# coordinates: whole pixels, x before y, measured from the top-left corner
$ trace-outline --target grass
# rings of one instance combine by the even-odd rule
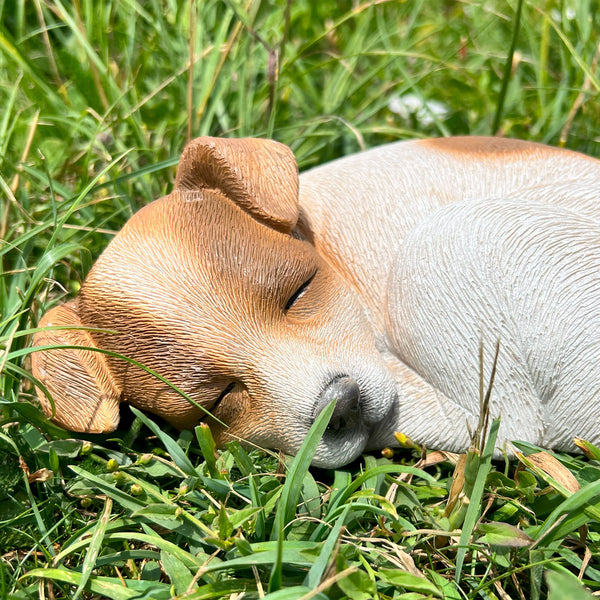
[[[454,478],[454,457],[409,448],[391,457],[368,455],[346,469],[330,472],[307,469],[318,433],[319,422],[294,460],[232,444],[217,454],[207,428],[177,434],[136,411],[114,436],[74,436],[47,422],[36,407],[27,363],[29,338],[44,310],[76,292],[97,255],[135,210],[171,189],[178,156],[188,135],[271,136],[293,147],[302,169],[363,148],[401,138],[455,134],[502,134],[566,146],[600,156],[599,6],[597,1],[428,2],[415,0],[354,3],[267,0],[123,1],[0,0],[0,419],[0,598],[317,598],[582,599],[600,590],[600,450],[582,442],[584,456],[552,455],[522,444],[519,461],[493,464],[486,450],[461,459]],[[404,102],[409,95],[425,108],[409,111]]]

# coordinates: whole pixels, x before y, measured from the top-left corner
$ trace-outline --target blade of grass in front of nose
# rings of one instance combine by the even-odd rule
[[[316,418],[289,469],[277,509],[270,538],[277,541],[277,555],[274,563],[269,582],[269,593],[281,589],[284,530],[287,524],[291,522],[295,515],[304,479],[312,461],[318,445],[329,423],[337,401],[333,400]]]

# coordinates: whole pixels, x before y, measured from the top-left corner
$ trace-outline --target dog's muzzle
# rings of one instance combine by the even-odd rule
[[[342,376],[331,381],[325,388],[315,406],[313,418],[316,418],[322,411],[327,406],[334,400],[336,400],[336,405],[328,426],[328,431],[335,432],[356,427],[360,419],[360,389],[358,384],[353,378],[346,376]]]

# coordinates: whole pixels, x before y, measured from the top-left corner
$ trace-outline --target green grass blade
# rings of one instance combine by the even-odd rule
[[[498,97],[495,115],[492,127],[492,133],[497,134],[500,127],[506,95],[513,68],[513,63],[520,27],[523,0],[518,0],[513,23],[512,37],[510,47],[506,58],[501,89]]]
[[[141,369],[159,380],[179,394],[194,406],[198,408],[217,422],[223,424],[217,418],[212,416],[209,412],[191,397],[160,374],[137,361],[128,357],[102,348],[63,344],[59,345],[37,346],[29,348],[24,348],[7,353],[7,360],[10,361],[20,357],[29,355],[35,352],[60,348],[65,349],[81,349],[100,353],[115,357],[125,361]]]
[[[264,596],[264,600],[327,600],[328,596],[322,593],[315,593],[315,590],[304,586],[292,586],[294,587],[285,588],[268,594]]]
[[[176,557],[190,569],[200,569],[203,565],[203,561],[181,548],[175,543],[163,538],[157,533],[150,529],[150,533],[140,533],[136,530],[132,530],[136,520],[123,520],[118,527],[126,530],[122,531],[108,531],[104,536],[104,541],[106,545],[115,541],[121,544],[124,542],[133,541],[137,542],[141,545],[145,545],[155,547],[162,551],[166,551]],[[81,549],[89,546],[89,540],[84,538],[73,541],[65,551],[60,554],[61,561],[65,559],[68,555],[73,555]],[[214,569],[222,568],[220,563],[210,566]]]
[[[186,475],[194,477],[198,475],[197,471],[179,444],[164,431],[153,421],[144,414],[144,413],[132,406],[131,409],[135,416],[147,426],[159,439],[175,463]]]
[[[61,100],[55,92],[51,85],[49,86],[44,76],[39,74],[31,60],[20,51],[9,34],[4,27],[0,27],[0,49],[8,56],[18,64],[20,68],[30,76],[33,81],[44,93],[46,98],[56,106],[61,105]]]
[[[335,406],[335,401],[332,401],[316,418],[289,469],[277,509],[273,526],[271,532],[271,540],[277,540],[277,555],[274,563],[269,582],[269,592],[280,590],[282,584],[283,542],[285,537],[284,528],[294,518],[302,488],[302,484],[318,445],[331,419]]]
[[[475,481],[472,493],[469,499],[469,505],[464,518],[456,559],[456,565],[455,580],[457,584],[460,583],[463,565],[468,547],[469,540],[473,533],[475,525],[479,517],[481,510],[481,504],[487,476],[491,468],[491,462],[496,442],[500,421],[499,419],[495,419],[492,423],[484,450],[480,458]]]
[[[167,600],[171,599],[170,587],[165,584],[140,580],[128,580],[126,588],[120,579],[100,576],[90,576],[87,585],[91,592],[113,600],[131,600],[142,597],[158,600]],[[65,569],[47,568],[49,569],[34,569],[25,574],[24,577],[37,577],[79,586],[83,579],[83,574]]]
[[[216,449],[216,445],[209,426],[205,423],[200,423],[195,429],[195,433],[210,476],[214,479],[224,479],[217,466]]]
[[[546,579],[547,579],[549,591],[548,596],[548,600],[593,600],[594,596],[588,591],[584,587],[574,575],[553,571],[547,571]]]
[[[112,499],[107,497],[103,511],[93,531],[92,537],[82,566],[81,579],[72,600],[77,600],[84,590],[91,576],[101,549],[108,522],[112,511]]]
[[[280,501],[278,505],[274,524],[270,536],[273,541],[283,537],[284,528],[295,516],[304,478],[309,468],[318,445],[331,419],[336,402],[332,402],[320,413],[311,427],[297,454],[288,470]]]
[[[141,500],[120,489],[115,485],[109,483],[95,474],[91,473],[80,467],[71,464],[70,469],[80,477],[90,482],[94,487],[99,489],[104,494],[115,501],[128,510],[133,512],[145,506],[145,503]]]
[[[533,536],[536,541],[545,537],[551,529],[555,528],[560,518],[564,515],[568,515],[569,518],[565,524],[564,520],[558,527],[558,531],[553,531],[550,537],[545,539],[548,541],[557,537],[563,537],[575,530],[588,521],[600,522],[600,480],[599,480],[586,485],[576,492],[569,496],[561,503],[556,507]],[[569,523],[576,518],[575,524],[570,525]]]
[[[182,595],[186,593],[192,582],[193,577],[190,571],[183,562],[168,552],[162,551],[160,555],[162,564],[165,571],[175,589],[175,593],[178,595]]]
[[[255,480],[258,478],[254,475],[249,475],[249,484],[250,498],[253,506],[263,508],[263,501]],[[266,537],[265,517],[263,509],[256,515],[255,532],[255,539],[259,541],[264,541]]]
[[[351,505],[346,505],[342,513],[337,519],[322,547],[320,554],[311,567],[304,581],[305,585],[312,589],[316,588],[321,581],[327,567],[331,561],[334,549],[339,539],[340,534],[351,508]]]
[[[378,476],[384,474],[410,474],[421,478],[431,484],[436,484],[435,478],[421,469],[406,465],[394,464],[387,464],[374,467],[366,471],[359,476],[350,484],[344,486],[332,500],[329,509],[332,510],[345,503],[352,494],[367,482],[371,480],[375,481]]]
[[[233,455],[236,465],[244,477],[256,473],[256,468],[245,449],[242,447],[240,443],[234,440],[226,444],[226,448]]]

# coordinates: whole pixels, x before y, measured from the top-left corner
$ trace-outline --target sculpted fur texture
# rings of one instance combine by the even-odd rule
[[[500,441],[519,439],[559,449],[573,449],[573,436],[600,442],[600,162],[580,154],[524,142],[494,138],[456,138],[395,143],[336,161],[299,175],[290,149],[271,140],[198,138],[184,149],[173,192],[136,213],[100,256],[75,300],[48,311],[40,326],[82,326],[90,330],[53,328],[37,334],[33,344],[70,346],[33,353],[33,371],[54,398],[55,413],[44,392],[38,393],[43,409],[59,423],[76,431],[104,432],[116,429],[123,400],[187,429],[206,419],[220,445],[232,438],[294,454],[318,413],[335,398],[336,410],[315,457],[315,464],[337,468],[366,450],[394,444],[396,430],[429,447],[463,451],[469,444],[468,425],[479,419],[479,347],[485,347],[484,378],[489,378],[496,342],[500,343],[498,370],[492,394],[492,415],[502,415]],[[162,375],[214,416],[215,420],[155,376],[114,354],[125,356]]]

